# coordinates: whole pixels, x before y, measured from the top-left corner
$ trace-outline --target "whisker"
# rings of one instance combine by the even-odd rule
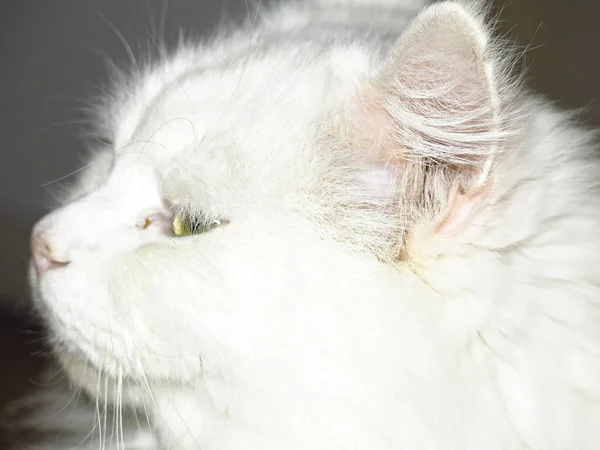
[[[96,9],[95,11],[111,29],[119,40],[124,48],[129,58],[131,63],[135,66],[139,74],[141,69],[136,58],[134,53],[131,47],[123,35],[114,24],[114,23],[107,18],[100,10]]]
[[[66,421],[67,424],[72,418],[73,414],[75,410],[79,405],[82,390],[84,389],[80,386],[78,386],[76,390],[77,394],[77,395],[74,401],[73,406],[69,415]],[[83,369],[84,375],[88,368],[88,360],[86,360]]]
[[[152,132],[152,133],[149,137],[147,142],[141,150],[140,153],[140,157],[144,152],[148,143],[153,142],[151,140],[161,129],[170,124],[176,121],[181,120],[187,121],[191,125],[192,129],[193,136],[195,136],[195,127],[193,123],[189,118],[183,117],[176,117],[165,122],[160,126]],[[156,143],[158,145],[162,146],[172,157],[172,154],[169,149],[168,149],[163,145]],[[141,140],[137,142],[142,142]]]
[[[82,171],[90,167],[99,161],[94,161],[84,166],[69,173],[68,174],[49,182],[38,185],[38,188],[42,188],[61,181]]]
[[[157,38],[160,41],[164,43],[165,41],[165,33],[166,21],[168,12],[169,4],[169,0],[164,0],[162,4],[161,16],[161,20],[159,26]]]
[[[123,378],[122,371],[123,370],[119,369],[118,384],[118,395],[119,419],[121,431],[121,444],[122,450],[125,450],[124,438],[123,415]]]
[[[98,163],[105,162],[107,158],[100,158],[85,165],[63,176],[48,182],[42,184],[37,186],[38,188],[42,188],[64,180],[85,170],[89,168]],[[138,141],[134,141],[127,144],[116,150],[115,153],[122,154],[127,154],[123,150],[133,145],[138,144],[151,144],[156,145],[164,149],[170,154],[172,154],[169,148],[162,144],[158,142],[150,140],[140,140]],[[109,145],[110,143],[104,141],[98,138],[93,138],[97,141],[104,144]],[[142,154],[138,153],[141,158]],[[185,118],[181,118],[181,119],[189,120]],[[132,151],[131,154],[135,154]]]
[[[160,379],[156,381],[162,389],[163,393],[166,397],[173,408],[173,409],[180,419],[182,423],[187,430],[190,436],[195,443],[198,449],[202,449],[199,443],[194,435],[192,431],[174,403],[168,393],[169,391],[168,387],[166,387]]]
[[[148,36],[152,43],[156,48],[164,62],[168,64],[169,60],[167,56],[161,47],[149,33]],[[193,102],[192,102],[188,93],[184,86],[180,84],[178,87],[184,94],[188,102],[188,104],[194,116],[198,116],[197,115]],[[193,122],[189,121],[194,129],[193,131],[194,135],[194,141],[196,138],[196,134]]]
[[[262,4],[262,0],[259,0],[254,17],[250,34],[248,42],[247,53],[237,85],[233,92],[232,97],[236,94],[240,86],[247,67],[248,63],[250,59],[250,51],[252,46],[253,40],[255,33],[261,6]],[[248,16],[250,13],[247,0],[245,0]]]
[[[104,445],[101,450],[106,450],[107,436],[107,426],[108,406],[107,402],[108,394],[108,377],[104,376],[104,394],[105,412],[103,420],[104,436]],[[111,434],[111,441],[112,439],[112,432]]]
[[[99,449],[103,448],[103,437],[101,420],[100,407],[100,394],[99,396],[100,388],[100,384],[102,376],[102,369],[98,373],[98,377],[96,390],[95,401],[96,410],[98,421],[99,443]],[[106,414],[106,409],[105,412]]]

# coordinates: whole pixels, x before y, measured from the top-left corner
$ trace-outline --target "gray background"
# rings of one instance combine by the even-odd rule
[[[0,5],[0,155],[0,303],[6,312],[0,313],[0,360],[6,370],[0,370],[0,404],[28,386],[28,379],[38,366],[37,359],[24,357],[37,349],[35,340],[19,331],[27,327],[11,313],[26,297],[25,272],[28,256],[28,233],[33,223],[43,212],[45,190],[37,186],[61,177],[78,168],[83,141],[80,137],[85,128],[77,122],[83,119],[78,110],[107,78],[101,52],[118,61],[126,60],[126,54],[114,28],[120,31],[134,48],[139,48],[149,32],[165,18],[167,40],[172,41],[180,27],[188,34],[198,34],[208,31],[217,23],[222,11],[235,11],[238,18],[245,14],[244,1],[171,0],[164,16],[164,0],[1,0]],[[530,84],[562,105],[569,107],[587,107],[586,120],[600,126],[600,113],[597,102],[600,97],[600,0],[507,0],[495,2],[497,11],[502,11],[499,31],[529,47],[526,62],[530,70]]]

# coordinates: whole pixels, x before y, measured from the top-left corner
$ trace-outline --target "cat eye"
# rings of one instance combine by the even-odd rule
[[[172,229],[174,234],[178,236],[185,236],[205,233],[227,222],[220,219],[210,221],[199,218],[192,218],[186,217],[180,214],[176,214],[172,222]]]

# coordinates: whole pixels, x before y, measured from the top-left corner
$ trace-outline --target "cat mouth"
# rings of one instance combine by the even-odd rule
[[[81,332],[78,325],[69,324],[62,315],[52,304],[52,298],[44,294],[41,279],[30,261],[28,274],[34,309],[45,330],[45,335],[54,356],[73,384],[95,397],[105,397],[101,390],[110,391],[110,386],[119,382],[123,383],[128,377],[127,372],[116,359],[110,357],[111,353],[106,348],[96,348],[92,341]],[[104,355],[100,359],[98,355]]]

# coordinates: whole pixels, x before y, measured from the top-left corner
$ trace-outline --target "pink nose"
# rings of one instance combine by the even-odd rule
[[[61,267],[68,265],[70,261],[59,258],[53,253],[53,249],[43,233],[35,233],[32,239],[31,247],[33,260],[38,276],[49,270]]]

